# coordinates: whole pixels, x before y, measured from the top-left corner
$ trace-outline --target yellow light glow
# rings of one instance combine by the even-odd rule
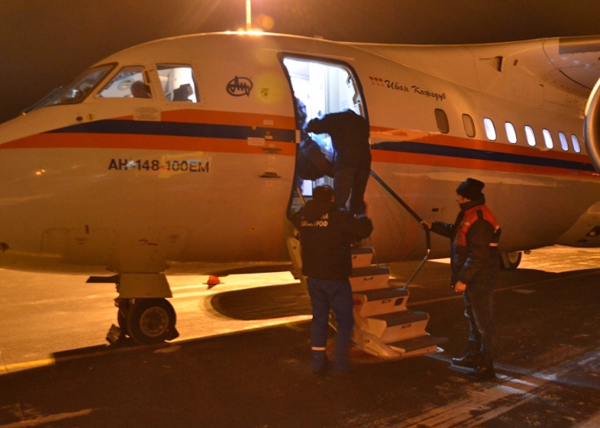
[[[239,28],[236,32],[228,31],[227,34],[234,34],[236,33],[240,35],[262,35],[263,33],[263,31],[259,29],[255,29],[245,30],[241,28]]]
[[[251,25],[251,0],[246,0],[246,30],[250,31],[252,26]]]

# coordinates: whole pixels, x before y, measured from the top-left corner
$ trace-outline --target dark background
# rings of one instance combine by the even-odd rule
[[[232,30],[246,27],[245,0],[0,0],[0,122],[11,119],[56,87],[68,83],[76,74],[114,52],[151,40],[188,34]],[[266,0],[252,0],[253,26],[273,32],[309,36],[321,36],[327,39],[341,41],[423,44],[485,43],[560,36],[600,35],[600,0]]]

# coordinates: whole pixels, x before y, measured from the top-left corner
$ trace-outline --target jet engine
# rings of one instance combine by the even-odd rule
[[[583,129],[585,144],[589,157],[590,157],[597,172],[600,172],[600,79],[599,79],[593,89],[588,99],[585,110],[584,129]]]

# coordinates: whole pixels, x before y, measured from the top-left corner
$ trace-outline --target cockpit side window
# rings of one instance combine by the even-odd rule
[[[199,97],[197,92],[193,70],[190,65],[172,64],[157,64],[157,69],[159,77],[164,93],[166,100],[174,102],[191,102],[195,103],[199,101]]]
[[[40,106],[41,107],[53,105],[68,104],[73,104],[81,102],[91,93],[98,84],[113,68],[115,64],[108,64],[87,70],[81,74],[66,86],[52,93]]]
[[[145,83],[143,74],[144,70],[144,66],[124,66],[97,95],[101,98],[152,98],[152,93],[150,87]]]

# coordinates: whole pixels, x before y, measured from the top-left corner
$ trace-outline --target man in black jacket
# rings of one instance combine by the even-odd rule
[[[365,214],[366,208],[364,201],[364,196],[370,172],[371,158],[369,141],[370,131],[368,121],[363,117],[350,110],[328,114],[321,118],[314,118],[306,124],[305,131],[318,134],[325,133],[330,134],[335,152],[333,163],[335,202],[339,207],[345,207],[350,196],[350,211],[355,214]]]
[[[465,306],[465,316],[470,320],[470,329],[469,346],[466,354],[461,358],[452,358],[454,365],[473,368],[472,375],[482,379],[495,378],[493,363],[493,344],[495,337],[495,327],[493,319],[493,307],[492,294],[497,282],[499,262],[498,244],[501,230],[492,213],[485,204],[485,198],[483,192],[484,182],[469,178],[457,187],[457,201],[461,210],[454,224],[438,222],[431,223],[423,221],[422,225],[443,236],[451,239],[451,258],[452,278],[451,283],[456,292],[462,292]]]
[[[300,232],[300,239],[302,250],[302,272],[307,278],[308,290],[311,301],[313,318],[312,323],[312,356],[311,365],[314,372],[324,372],[327,368],[326,345],[329,311],[333,311],[336,317],[338,330],[336,340],[336,352],[335,371],[349,371],[348,352],[354,320],[353,315],[353,300],[349,277],[352,271],[351,244],[357,240],[368,237],[372,231],[372,222],[364,215],[356,217],[347,211],[338,207],[333,201],[334,193],[330,186],[319,186],[314,189],[313,198],[297,213],[291,213],[293,222]]]
[[[298,97],[296,101],[297,111],[296,118],[301,136],[296,159],[296,174],[299,179],[304,180],[316,180],[326,175],[333,178],[334,177],[333,166],[332,162],[330,162],[322,151],[318,143],[312,139],[304,128],[306,123],[307,115],[306,106]]]

